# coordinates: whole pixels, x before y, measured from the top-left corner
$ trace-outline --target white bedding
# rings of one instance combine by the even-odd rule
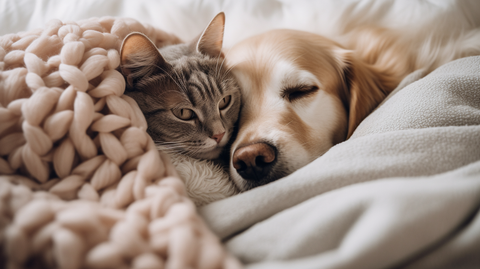
[[[322,157],[292,175],[273,183],[201,208],[200,212],[213,230],[223,239],[229,250],[252,268],[480,268],[480,97],[480,58],[474,57],[457,61],[438,70],[422,79],[421,71],[413,74],[404,81],[408,85],[387,100],[359,126],[351,139],[334,147]],[[224,10],[227,19],[224,46],[229,47],[244,38],[274,28],[289,28],[309,31],[335,38],[347,28],[369,24],[404,30],[426,29],[453,33],[480,26],[480,0],[453,1],[357,0],[294,0],[206,1],[186,0],[173,1],[165,0],[1,0],[0,5],[0,35],[43,27],[46,22],[55,18],[65,21],[104,16],[131,17],[177,35],[187,41],[199,34],[216,13]]]

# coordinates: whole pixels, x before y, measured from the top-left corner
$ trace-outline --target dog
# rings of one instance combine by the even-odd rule
[[[348,139],[362,120],[370,114],[400,82],[408,74],[418,69],[423,69],[429,72],[442,64],[460,57],[480,54],[480,33],[476,30],[443,42],[435,43],[433,37],[422,42],[413,42],[418,36],[408,39],[391,30],[375,28],[363,28],[346,36],[342,45],[328,38],[312,33],[295,30],[273,30],[247,39],[235,45],[226,52],[227,62],[242,89],[242,105],[237,136],[231,147],[229,168],[231,178],[240,190],[245,191],[268,183],[288,175],[322,155],[335,145]]]

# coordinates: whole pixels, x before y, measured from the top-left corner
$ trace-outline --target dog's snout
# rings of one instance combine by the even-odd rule
[[[247,180],[258,181],[264,177],[268,175],[274,164],[276,160],[276,148],[272,146],[265,143],[257,143],[255,144],[249,145],[238,148],[234,153],[233,158],[233,165],[239,174],[243,178]]]

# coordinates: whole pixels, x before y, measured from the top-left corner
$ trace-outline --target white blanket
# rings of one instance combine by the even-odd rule
[[[201,212],[214,231],[225,239],[228,249],[252,268],[385,268],[410,266],[414,268],[480,268],[480,57],[471,57],[452,62],[401,89],[388,99],[359,126],[351,139],[335,146],[323,156],[288,177],[230,198],[202,207]],[[404,84],[421,76],[420,70],[406,78]]]

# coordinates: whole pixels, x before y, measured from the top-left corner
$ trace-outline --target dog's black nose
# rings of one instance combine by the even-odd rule
[[[234,152],[232,161],[234,167],[242,178],[253,181],[259,181],[263,178],[267,176],[270,172],[276,161],[276,156],[277,152],[276,148],[272,146],[265,143],[258,143],[250,145],[244,146],[239,148]]]

